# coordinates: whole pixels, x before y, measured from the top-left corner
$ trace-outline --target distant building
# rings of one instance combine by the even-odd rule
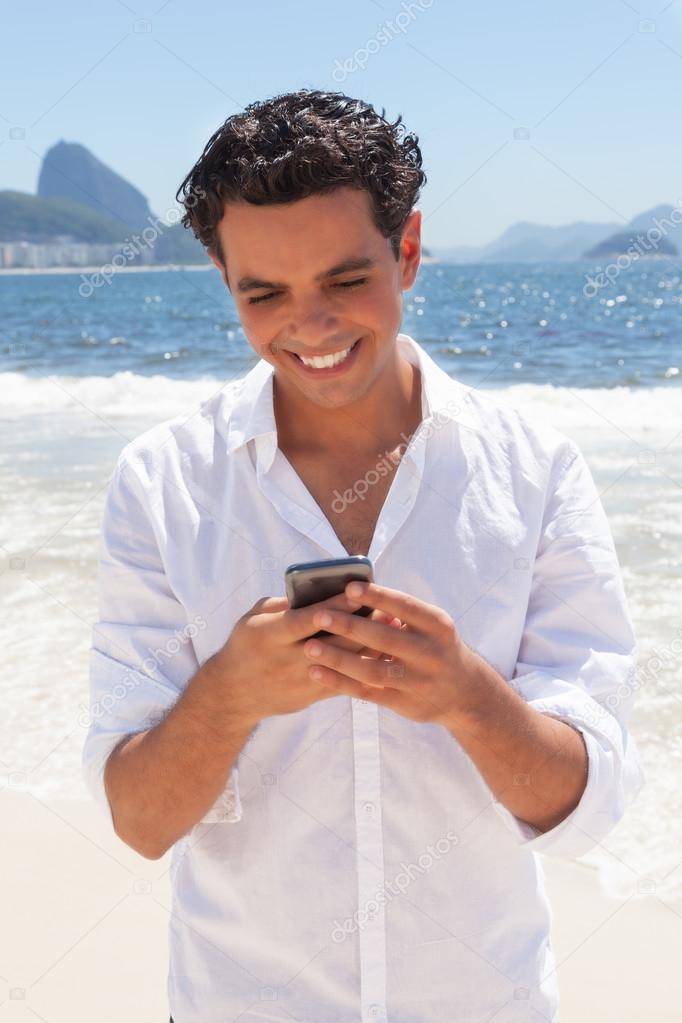
[[[98,243],[91,243],[76,241],[69,236],[59,236],[48,242],[38,243],[23,241],[10,241],[0,242],[0,268],[27,268],[38,269],[56,267],[104,266],[117,257],[116,266],[154,263],[154,253],[153,248],[139,246],[135,258],[127,258],[124,244]]]

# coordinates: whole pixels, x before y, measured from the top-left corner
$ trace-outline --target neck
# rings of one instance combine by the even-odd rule
[[[273,397],[278,436],[278,446],[284,451],[303,451],[332,455],[351,451],[372,456],[392,450],[412,434],[422,420],[421,393],[421,375],[418,368],[400,356],[396,345],[393,358],[368,392],[355,402],[339,408],[326,408],[309,401],[300,394],[283,393],[275,373],[273,384]]]

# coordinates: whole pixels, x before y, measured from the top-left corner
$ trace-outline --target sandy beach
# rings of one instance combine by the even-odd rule
[[[166,930],[170,911],[169,854],[157,861],[145,860],[114,836],[96,804],[64,800],[44,801],[31,794],[7,787],[0,791],[0,810],[4,825],[0,867],[0,902],[6,924],[0,931],[0,1007],[3,1023],[40,1019],[54,1023],[120,1023],[121,1019],[167,1023],[166,973],[167,961]],[[595,870],[581,863],[542,857],[554,915],[553,937],[562,1003],[560,1023],[671,1023],[678,1020],[682,994],[682,975],[678,967],[682,945],[682,900],[675,902],[634,889],[629,899],[611,899],[600,892]]]

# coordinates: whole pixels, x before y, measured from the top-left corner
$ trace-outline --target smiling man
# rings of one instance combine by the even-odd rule
[[[99,568],[100,611],[91,652],[91,725],[82,754],[85,778],[120,839],[150,859],[172,849],[169,996],[174,1023],[289,1023],[412,1023],[557,1020],[558,992],[540,854],[579,857],[605,839],[644,782],[639,758],[627,728],[633,702],[634,640],[612,537],[591,475],[579,449],[566,436],[451,379],[415,340],[400,332],[403,294],[413,286],[420,261],[421,212],[414,206],[425,180],[417,139],[364,103],[337,93],[303,90],[253,104],[221,125],[182,184],[185,219],[218,267],[258,361],[250,373],[220,389],[195,415],[167,420],[123,447],[108,491]],[[375,582],[308,608],[290,610],[283,591],[287,564],[366,553],[374,564]],[[368,619],[351,614],[363,604],[374,609]]]
[[[311,195],[285,204],[257,205],[241,200],[228,202],[208,249],[234,298],[247,341],[274,367],[274,407],[279,447],[329,520],[347,552],[366,555],[394,471],[388,472],[371,488],[361,506],[347,506],[337,513],[332,506],[334,490],[348,490],[382,455],[395,453],[404,435],[410,436],[422,420],[420,370],[402,355],[396,342],[402,315],[402,292],[412,286],[419,266],[421,212],[410,211],[402,231],[399,260],[373,221],[371,195],[355,186],[339,185],[332,192]],[[387,463],[397,467],[397,457]]]

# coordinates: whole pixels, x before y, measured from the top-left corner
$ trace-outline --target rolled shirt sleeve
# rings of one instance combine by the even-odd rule
[[[518,841],[530,850],[564,858],[580,857],[592,849],[613,829],[646,781],[637,749],[627,729],[635,698],[635,667],[636,645],[612,535],[592,475],[580,450],[569,440],[550,479],[524,629],[511,686],[536,710],[566,722],[582,734],[588,758],[588,777],[582,797],[572,812],[552,829],[542,832],[516,817],[498,800],[493,804]]]
[[[104,785],[104,768],[109,755],[125,736],[152,728],[173,707],[187,683],[199,667],[192,638],[207,625],[200,615],[191,621],[171,588],[160,555],[158,538],[166,528],[150,511],[144,472],[140,473],[135,460],[126,458],[128,447],[120,454],[107,493],[100,537],[97,573],[98,620],[93,624],[89,668],[89,702],[82,756],[83,779],[91,795],[113,824],[113,816]],[[237,768],[235,764],[224,792],[202,820],[238,820],[241,816]]]

